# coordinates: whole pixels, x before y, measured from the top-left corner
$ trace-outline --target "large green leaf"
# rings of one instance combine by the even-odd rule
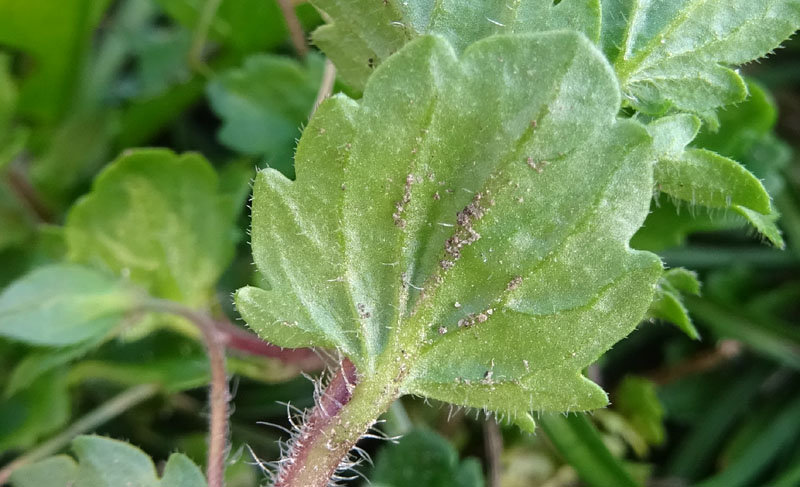
[[[700,121],[692,115],[681,114],[661,118],[651,123],[648,127],[654,140],[655,149],[658,155],[658,162],[655,167],[654,174],[657,189],[691,205],[699,205],[716,209],[729,209],[741,215],[776,246],[781,248],[785,245],[775,222],[777,218],[772,209],[769,196],[760,180],[737,162],[705,149],[686,148],[699,131]]]
[[[300,136],[302,124],[306,122],[313,106],[322,76],[323,61],[320,56],[312,54],[303,63],[287,58],[265,54],[248,57],[241,68],[228,70],[212,81],[207,89],[212,108],[224,122],[218,134],[219,140],[228,147],[242,153],[264,157],[269,166],[291,175],[291,163],[296,139]]]
[[[226,196],[220,190],[217,175],[205,159],[196,154],[177,155],[167,150],[143,149],[124,153],[96,178],[91,192],[75,204],[68,215],[66,226],[66,238],[70,259],[110,270],[144,286],[154,295],[196,306],[206,305],[212,295],[216,282],[233,255],[234,237],[233,219]]]
[[[312,4],[325,13],[332,23],[315,30],[313,40],[336,64],[341,78],[354,87],[361,89],[374,68],[403,46],[408,41],[425,34],[438,34],[446,37],[459,52],[477,40],[495,34],[529,33],[564,28],[576,30],[596,41],[600,32],[600,2],[596,0],[564,0],[556,3],[551,0],[516,0],[511,2],[496,0],[420,0],[414,1],[386,0],[381,3],[373,0],[313,0]]]
[[[114,278],[97,271],[73,264],[58,264],[40,268],[14,282],[0,294],[0,336],[6,337],[36,345],[57,346],[66,346],[94,340],[106,334],[120,322],[122,318],[136,306],[137,298],[134,292]]]
[[[429,36],[413,42],[375,71],[359,104],[340,95],[321,105],[299,143],[296,160],[297,180],[293,183],[274,170],[261,171],[255,185],[252,236],[255,261],[272,290],[247,287],[236,292],[237,305],[246,322],[266,340],[286,347],[331,346],[348,356],[367,377],[388,364],[405,363],[402,391],[503,412],[588,409],[606,404],[606,395],[579,372],[633,329],[648,307],[662,267],[655,255],[631,250],[626,243],[647,215],[652,189],[652,150],[647,132],[638,122],[616,119],[620,93],[607,62],[582,35],[561,32],[548,34],[492,37],[467,49],[460,60],[445,40]]]
[[[731,0],[722,2],[717,0],[610,0],[603,2],[603,24],[602,47],[615,68],[627,100],[636,108],[648,112],[661,113],[671,106],[683,110],[706,114],[719,106],[742,101],[747,93],[746,85],[738,73],[731,68],[765,56],[800,28],[800,0]]]
[[[56,487],[74,486],[79,487],[119,487],[124,486],[147,487],[205,487],[207,484],[201,470],[186,456],[178,453],[172,454],[164,466],[163,475],[159,480],[154,464],[150,457],[139,449],[127,443],[98,436],[80,436],[71,443],[78,460],[77,464],[72,458],[64,455],[50,458],[18,470],[10,477],[13,487],[42,487],[47,484]],[[51,480],[49,484],[37,483],[45,479]]]

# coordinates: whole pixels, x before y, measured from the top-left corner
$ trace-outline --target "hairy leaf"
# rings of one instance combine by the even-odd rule
[[[715,0],[610,0],[603,2],[603,23],[602,46],[615,68],[627,100],[637,109],[651,113],[662,113],[670,107],[702,114],[706,114],[723,105],[742,101],[748,92],[741,76],[730,68],[764,57],[800,28],[800,1],[796,0],[734,0],[722,2]]]
[[[201,470],[186,456],[178,453],[172,454],[164,466],[163,475],[159,480],[153,461],[141,450],[127,443],[99,436],[81,436],[72,441],[72,447],[77,457],[78,462],[65,455],[50,458],[18,470],[11,477],[12,487],[40,487],[45,484],[37,483],[38,479],[51,479],[47,485],[85,487],[117,487],[124,486],[147,487],[205,487],[207,484]],[[57,479],[64,483],[53,483]]]
[[[308,120],[322,77],[323,61],[320,56],[311,54],[303,63],[287,58],[259,53],[246,59],[242,67],[224,72],[209,84],[207,89],[212,108],[224,122],[218,134],[219,140],[228,147],[241,153],[265,157],[269,166],[276,168],[291,176],[291,163],[296,139],[300,136],[300,127]]]
[[[66,221],[66,239],[70,258],[118,273],[145,287],[154,295],[196,306],[207,305],[217,280],[233,256],[234,237],[233,218],[226,195],[220,192],[217,174],[205,159],[196,154],[177,155],[167,150],[142,149],[124,153],[96,178],[91,192],[73,206]]]
[[[416,430],[404,436],[396,445],[388,445],[380,451],[370,481],[375,487],[406,487],[412,485],[419,487],[484,487],[484,481],[479,462],[472,457],[459,462],[458,454],[448,441],[432,431]]]
[[[682,114],[665,117],[652,122],[648,127],[653,137],[655,149],[659,157],[654,174],[657,189],[689,204],[721,209],[731,209],[746,218],[757,230],[778,247],[784,247],[783,240],[774,222],[775,218],[768,194],[760,181],[744,167],[735,161],[705,149],[685,148],[699,131],[700,121],[692,115]]]
[[[419,0],[415,1],[387,0],[383,1],[363,0],[352,1],[338,0],[312,0],[313,4],[330,18],[332,23],[315,30],[313,40],[336,63],[341,79],[361,90],[374,68],[412,39],[425,34],[438,34],[444,36],[459,52],[475,41],[494,34],[528,33],[565,28],[572,29],[583,33],[593,40],[597,40],[600,32],[600,2],[596,0],[564,0],[560,2],[549,0],[515,0],[511,2],[494,0]]]
[[[692,339],[698,339],[699,335],[681,299],[681,293],[687,293],[695,295],[700,295],[700,284],[695,273],[682,268],[667,270],[659,281],[655,296],[648,312],[648,316],[667,321],[674,324]]]
[[[256,180],[252,232],[254,259],[272,289],[243,288],[236,293],[237,307],[250,326],[267,340],[286,347],[319,346],[337,347],[367,376],[389,363],[405,363],[403,392],[515,414],[535,409],[587,409],[605,405],[606,395],[579,372],[634,327],[648,306],[662,269],[655,255],[631,250],[626,244],[647,214],[652,188],[652,150],[648,134],[636,121],[616,119],[620,96],[613,75],[601,54],[579,34],[562,32],[536,35],[498,36],[476,43],[460,59],[442,38],[428,37],[415,41],[374,72],[360,104],[339,95],[323,104],[301,138],[296,157],[297,180],[293,183],[274,170],[261,171]]]
[[[36,345],[57,346],[66,346],[94,340],[108,333],[136,304],[136,296],[129,288],[110,276],[82,266],[71,264],[57,264],[40,268],[14,282],[0,294],[0,336],[6,337]]]

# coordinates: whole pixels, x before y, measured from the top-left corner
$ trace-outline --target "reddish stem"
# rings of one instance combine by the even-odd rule
[[[294,365],[305,371],[314,371],[322,369],[324,364],[318,355],[310,348],[289,349],[276,346],[265,341],[256,335],[225,320],[216,320],[215,326],[220,338],[228,349],[247,354],[278,359],[285,363]]]
[[[340,368],[318,400],[317,404],[308,417],[299,435],[294,441],[290,457],[278,474],[276,482],[274,487],[297,487],[296,479],[307,466],[307,457],[312,447],[319,441],[319,437],[322,433],[335,419],[344,406],[351,400],[353,390],[358,380],[356,369],[352,362],[345,358]],[[335,467],[327,474],[327,478],[334,474]]]
[[[51,223],[55,220],[52,212],[41,198],[37,191],[30,182],[26,174],[17,167],[13,166],[8,168],[7,179],[10,187],[18,199],[36,220],[45,223]]]
[[[215,324],[221,339],[228,349],[248,354],[278,359],[285,363],[295,365],[306,371],[320,370],[324,364],[317,354],[311,348],[283,348],[264,341],[255,334],[224,320],[217,320]]]

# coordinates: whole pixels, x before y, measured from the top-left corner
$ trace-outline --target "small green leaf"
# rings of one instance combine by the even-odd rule
[[[666,434],[664,424],[664,409],[660,402],[656,393],[656,385],[651,381],[641,377],[633,376],[626,376],[619,386],[614,396],[615,400],[615,408],[626,417],[640,435],[651,445],[659,445],[664,442]]]
[[[718,209],[730,209],[744,216],[760,232],[780,249],[784,245],[780,232],[774,224],[775,219],[768,194],[760,181],[744,167],[735,161],[705,149],[684,148],[695,136],[700,127],[699,120],[690,115],[683,114],[665,117],[652,122],[648,127],[654,141],[654,148],[659,159],[653,171],[657,189],[689,204]]]
[[[767,0],[756,2],[749,0],[734,0],[723,2],[712,0],[683,0],[663,1],[616,0],[603,3],[603,49],[614,65],[627,99],[635,108],[650,113],[662,113],[671,107],[704,115],[721,106],[741,101],[747,96],[747,88],[741,76],[730,68],[758,59],[768,54],[800,28],[800,3],[796,0]]]
[[[71,443],[79,462],[66,455],[52,457],[19,469],[11,477],[12,487],[120,487],[124,486],[139,487],[206,487],[207,483],[200,469],[185,455],[177,453],[171,455],[164,466],[163,477],[159,480],[153,462],[150,457],[136,447],[124,442],[98,436],[79,436]]]
[[[178,454],[172,455],[166,465],[163,479],[159,481],[153,463],[149,456],[136,447],[124,442],[98,436],[81,436],[72,441],[72,446],[77,456],[79,464],[75,484],[79,487],[116,487],[130,485],[138,487],[205,487],[206,483],[198,468],[186,457]]]
[[[185,455],[178,453],[174,453],[169,458],[164,468],[163,476],[160,485],[162,487],[205,487],[207,484],[203,474],[196,464]]]
[[[655,167],[655,177],[659,190],[694,205],[701,205],[713,208],[728,208],[734,205],[751,208],[766,215],[771,211],[769,197],[759,180],[737,162],[704,149],[688,149],[678,158],[661,158]]]
[[[258,174],[254,191],[252,237],[255,262],[271,289],[243,288],[235,295],[238,309],[249,325],[268,341],[286,347],[316,346],[337,347],[367,377],[404,363],[402,393],[422,395],[462,405],[486,408],[515,417],[533,410],[582,410],[606,405],[605,393],[582,376],[580,371],[635,327],[651,300],[662,267],[656,255],[631,250],[627,243],[647,214],[652,192],[652,150],[647,132],[636,121],[616,119],[620,97],[612,72],[601,54],[580,34],[560,32],[547,34],[491,37],[468,47],[460,61],[445,40],[430,36],[414,41],[375,71],[359,104],[339,95],[322,104],[302,136],[297,150],[295,183],[269,168]]]
[[[69,346],[92,340],[103,336],[120,323],[121,319],[134,308],[137,302],[136,294],[117,279],[97,271],[75,264],[57,264],[40,268],[14,282],[0,294],[0,335],[35,345],[56,346]]]
[[[648,311],[648,316],[670,322],[674,324],[692,339],[699,339],[699,334],[692,321],[687,310],[682,301],[681,293],[687,293],[695,295],[700,295],[700,284],[695,273],[682,268],[667,270],[659,281],[655,296]]]
[[[69,487],[75,485],[78,467],[74,459],[66,455],[54,456],[30,465],[23,466],[14,471],[10,478],[11,486],[16,487]]]
[[[460,52],[474,42],[494,34],[530,33],[558,29],[571,29],[582,33],[594,40],[598,40],[600,29],[600,2],[596,0],[564,0],[556,3],[551,0],[530,0],[512,3],[480,0],[425,0],[409,2],[397,0],[388,0],[380,4],[371,0],[348,1],[344,0],[315,0],[311,2],[333,22],[316,30],[313,34],[313,40],[336,64],[341,78],[357,89],[362,89],[374,68],[409,41],[426,34],[438,34],[443,36]]]
[[[416,430],[404,436],[396,445],[389,445],[380,450],[370,481],[373,485],[383,487],[406,487],[410,486],[421,487],[484,487],[484,481],[479,462],[472,458],[459,462],[458,454],[448,441],[432,431],[424,430]]]
[[[177,155],[167,150],[142,149],[124,153],[96,178],[91,192],[75,204],[68,215],[65,229],[69,259],[107,269],[147,288],[153,295],[182,302],[192,306],[207,306],[217,280],[232,258],[235,234],[232,217],[226,196],[220,192],[217,175],[205,159],[196,154]]]
[[[223,144],[232,149],[245,154],[265,157],[267,164],[289,175],[293,174],[291,163],[296,139],[300,137],[300,128],[308,119],[322,78],[323,62],[321,56],[310,54],[304,62],[267,54],[259,54],[247,58],[242,67],[223,72],[208,85],[207,91],[212,108],[224,122],[217,136]]]

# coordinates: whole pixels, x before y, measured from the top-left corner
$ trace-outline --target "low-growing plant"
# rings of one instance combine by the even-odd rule
[[[98,360],[83,368],[85,377],[110,377],[134,385],[45,444],[11,462],[0,475],[14,486],[222,486],[229,452],[229,373],[270,383],[328,366],[327,380],[315,379],[314,406],[297,414],[280,460],[264,467],[276,487],[321,487],[343,479],[360,460],[359,439],[387,436],[376,424],[400,397],[411,395],[485,413],[533,433],[537,421],[589,485],[637,485],[636,479],[610,454],[585,417],[547,414],[595,410],[609,404],[606,392],[586,376],[586,369],[648,317],[672,322],[693,339],[700,337],[685,306],[700,291],[696,274],[683,268],[665,269],[657,243],[692,231],[654,220],[684,208],[713,215],[711,229],[747,222],[769,245],[784,248],[776,209],[762,181],[723,150],[714,151],[714,131],[726,127],[727,107],[764,94],[756,84],[748,84],[735,67],[768,55],[800,27],[800,2],[795,0],[642,2],[637,0],[397,1],[312,0],[325,22],[310,37],[330,60],[304,50],[301,24],[289,2],[279,2],[303,60],[244,54],[276,42],[258,29],[231,32],[226,26],[241,15],[274,24],[278,12],[244,2],[211,0],[198,12],[179,0],[158,3],[188,28],[160,47],[161,65],[144,54],[146,46],[105,43],[81,83],[55,54],[71,47],[54,44],[63,37],[29,38],[37,14],[53,15],[47,3],[0,0],[0,41],[40,57],[38,71],[18,88],[6,61],[0,65],[0,162],[8,173],[9,191],[25,218],[9,222],[0,246],[36,241],[24,266],[0,295],[0,336],[31,348],[4,383],[8,398],[37,386],[60,401],[65,397],[61,368],[114,341],[168,335],[167,340],[204,343],[208,366],[197,345],[182,355],[147,356],[159,365],[149,368]],[[202,155],[159,149],[128,149],[98,173],[85,193],[80,185],[112,150],[144,142],[170,109],[177,112],[206,75],[211,106],[223,123],[219,138],[224,146],[268,163],[254,175],[249,233],[257,275],[234,293],[235,309],[255,335],[229,322],[215,292],[244,240],[237,223],[249,192],[250,162],[232,163],[217,172]],[[183,391],[210,383],[206,475],[186,456],[175,452],[158,472],[149,456],[131,445],[99,436],[80,436],[130,407],[164,392]],[[634,449],[663,441],[658,403],[648,383],[630,379],[620,390],[620,406],[635,427]],[[418,444],[437,452],[453,476],[429,485],[478,485],[476,465],[458,460],[437,437],[418,431],[394,454],[399,460]],[[66,422],[41,413],[0,445],[26,450]],[[159,14],[153,4],[120,1],[109,34],[142,27]],[[120,110],[97,98],[127,61],[135,66],[128,93],[115,94]],[[35,83],[46,69],[79,86],[75,104]],[[63,9],[81,11],[85,22],[67,36],[87,40],[103,11],[102,1],[80,8],[77,1]],[[376,468],[376,482],[394,486],[409,481],[382,459]],[[153,99],[147,81],[194,76]],[[100,128],[109,132],[84,147],[71,135]],[[311,111],[293,154],[287,148]],[[52,456],[71,441],[75,456]],[[612,430],[618,417],[597,415]],[[314,24],[314,12],[301,10],[301,19]]]

